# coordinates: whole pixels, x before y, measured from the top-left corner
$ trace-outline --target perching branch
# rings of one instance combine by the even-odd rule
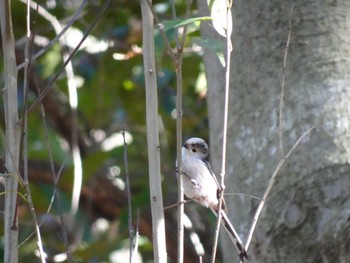
[[[178,221],[177,238],[178,236],[177,245],[177,263],[182,263],[184,258],[184,199],[183,178],[181,174],[182,168],[182,117],[183,113],[182,108],[182,96],[183,82],[182,71],[183,53],[183,49],[185,44],[187,31],[187,26],[185,26],[183,31],[182,38],[182,42],[180,43],[177,32],[176,35],[176,46],[177,52],[173,64],[175,65],[177,90],[176,103],[177,117],[176,121],[177,161],[177,168],[179,172],[178,177],[178,212],[177,217]],[[186,18],[189,18],[192,0],[187,1],[186,14]],[[173,19],[177,19],[176,14],[175,5],[174,1],[171,1],[172,7]]]
[[[221,187],[219,205],[219,209],[217,215],[217,221],[213,247],[212,256],[212,263],[216,262],[215,261],[218,241],[220,227],[222,216],[222,206],[223,202],[225,185],[224,180],[225,180],[226,162],[227,131],[228,121],[228,108],[229,102],[230,80],[230,70],[232,46],[231,36],[232,32],[232,19],[228,19],[232,16],[231,9],[232,5],[232,1],[226,1],[226,55],[225,62],[226,60],[225,77],[225,83],[224,106],[223,133],[222,148],[222,159],[220,176],[221,178],[220,185]]]

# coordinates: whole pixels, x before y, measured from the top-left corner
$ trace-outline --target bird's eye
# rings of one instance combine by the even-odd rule
[[[193,143],[191,145],[193,149],[195,146],[195,144]]]
[[[192,152],[196,152],[197,150],[193,148],[192,151]]]

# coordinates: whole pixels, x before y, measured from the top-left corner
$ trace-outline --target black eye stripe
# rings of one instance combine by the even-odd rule
[[[200,143],[197,143],[193,146],[199,149],[206,149],[206,146],[205,145]]]

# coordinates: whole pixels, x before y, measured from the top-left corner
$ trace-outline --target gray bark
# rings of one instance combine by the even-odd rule
[[[0,2],[0,18],[2,46],[4,65],[4,85],[2,89],[4,103],[6,134],[6,159],[5,164],[6,168],[5,183],[5,187],[4,232],[4,256],[3,263],[18,263],[18,230],[17,201],[18,179],[20,144],[20,133],[21,127],[18,122],[17,84],[17,75],[15,51],[15,44],[13,30],[11,11],[11,1],[4,0]]]
[[[292,22],[293,29],[288,58],[282,125],[284,132],[282,141],[286,153],[302,134],[312,126],[316,126],[312,133],[303,140],[281,171],[264,208],[249,250],[250,262],[350,262],[350,226],[349,222],[350,210],[350,169],[349,165],[350,155],[349,104],[350,100],[349,33],[350,2],[346,0],[336,1],[284,1],[270,0],[266,1],[236,0],[233,7],[233,45],[231,93],[227,163],[226,192],[245,193],[262,197],[269,179],[282,156],[279,147],[278,122],[283,59],[288,31],[288,16],[293,3],[296,4]],[[211,155],[214,171],[219,172],[221,145],[224,74],[213,52],[205,51],[204,56],[208,81],[208,103],[210,130]],[[244,196],[226,197],[231,217],[244,242],[247,235],[258,201]],[[231,262],[237,255],[229,242],[223,242],[225,262]],[[211,27],[203,27],[202,31],[205,36],[212,36],[216,34]],[[203,1],[198,5],[203,9]]]
[[[148,6],[146,1],[140,1],[142,15],[143,31],[143,50],[145,82],[146,92],[146,113],[147,135],[147,142],[149,162],[149,181],[151,201],[152,225],[154,256],[154,262],[159,263],[167,262],[165,231],[162,190],[161,185],[160,160],[159,134],[158,123],[158,101],[157,88],[154,45],[153,34],[154,36],[153,16]]]

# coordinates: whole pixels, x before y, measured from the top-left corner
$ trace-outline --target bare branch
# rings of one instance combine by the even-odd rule
[[[81,13],[86,4],[87,4],[87,0],[84,0],[79,7],[77,11],[76,11],[74,15],[60,32],[56,36],[56,37],[51,40],[48,44],[48,45],[43,48],[36,53],[37,54],[32,55],[32,61],[36,60],[36,59],[42,55],[52,46],[60,39],[63,35],[72,25],[81,15]],[[17,70],[18,70],[22,69],[25,65],[25,62],[23,62],[17,66]],[[36,9],[36,4],[33,3],[32,6],[33,9]],[[26,0],[21,0],[19,1],[25,4],[26,4]],[[41,7],[38,4],[38,13]],[[42,12],[45,12],[45,10],[43,9],[44,11]]]
[[[174,63],[176,63],[177,59],[172,49],[169,41],[164,31],[164,28],[160,21],[156,12],[155,11],[151,2],[151,0],[145,0],[149,8],[152,13],[154,21],[156,22],[156,26],[158,27],[159,31],[164,43],[166,46],[167,51],[173,62]]]
[[[250,231],[247,240],[245,247],[247,251],[248,249],[257,223],[267,198],[277,177],[278,173],[290,155],[294,150],[300,142],[314,127],[314,126],[308,130],[300,137],[287,154],[286,156],[284,155],[283,136],[283,127],[282,123],[283,119],[284,95],[285,87],[285,73],[287,64],[288,52],[290,43],[292,26],[292,16],[294,9],[295,4],[293,4],[289,14],[289,18],[288,33],[283,62],[283,72],[282,76],[281,89],[279,109],[279,121],[278,125],[279,143],[280,151],[282,158],[278,164],[270,180],[267,188],[260,202],[254,217]]]
[[[292,27],[292,16],[294,9],[295,4],[293,4],[289,15],[289,19],[288,34],[285,50],[283,62],[283,70],[282,77],[281,90],[279,108],[279,118],[278,129],[279,137],[280,143],[279,141],[280,150],[282,158],[284,158],[283,134],[283,123],[282,125],[283,117],[284,96],[285,86],[285,77],[287,62],[288,52],[290,43]]]
[[[253,220],[252,225],[250,229],[247,241],[245,247],[247,251],[248,249],[250,244],[255,230],[256,225],[258,221],[262,210],[269,194],[275,181],[280,170],[287,160],[291,154],[300,143],[304,137],[310,133],[315,127],[316,126],[313,126],[309,129],[300,137],[289,151],[285,157],[280,160],[276,168],[271,177],[267,188],[260,202],[254,217]]]
[[[88,36],[89,34],[96,25],[105,11],[109,5],[111,1],[112,0],[106,0],[106,1],[91,24],[88,28],[86,32],[80,41],[74,49],[70,54],[68,58],[59,69],[56,74],[52,77],[47,86],[42,90],[38,96],[38,97],[33,103],[29,109],[28,112],[29,113],[37,107],[40,102],[45,96],[48,91],[68,64],[74,56],[78,51]]]
[[[220,185],[221,183],[219,206],[216,228],[212,253],[212,263],[216,262],[215,261],[218,241],[220,227],[222,216],[222,207],[224,195],[225,186],[224,179],[225,181],[226,161],[226,155],[227,137],[228,115],[229,96],[230,88],[230,70],[232,46],[231,36],[232,32],[232,25],[228,24],[233,20],[228,18],[232,16],[231,10],[232,4],[230,1],[226,1],[226,53],[225,84],[224,107],[223,133],[222,148],[222,159],[220,176],[221,178]]]
[[[180,171],[178,177],[178,215],[177,213],[178,221],[178,238],[177,249],[178,247],[177,256],[177,263],[182,263],[184,258],[184,199],[183,178],[181,174],[182,168],[182,119],[183,115],[182,104],[182,98],[183,80],[182,73],[183,55],[183,51],[186,39],[187,30],[187,26],[185,26],[183,32],[181,45],[178,38],[178,34],[176,32],[176,44],[177,50],[174,63],[176,72],[176,76],[177,92],[176,102],[177,118],[176,122],[177,150],[177,169]],[[189,18],[192,0],[187,1],[186,14],[186,18]],[[172,3],[173,18],[176,19],[175,4],[173,0]]]
[[[129,248],[130,252],[129,257],[129,262],[132,263],[133,261],[133,247],[134,229],[132,223],[132,208],[131,197],[130,182],[128,166],[127,149],[127,144],[125,138],[125,130],[122,130],[123,139],[124,143],[124,162],[126,182],[127,199],[128,203],[128,217],[129,237]]]
[[[139,236],[139,232],[140,216],[140,211],[141,210],[137,209],[137,214],[136,225],[136,229],[134,235],[134,241],[132,253],[132,257],[130,257],[134,260],[131,260],[131,263],[135,262],[136,256],[137,250],[138,252]]]
[[[224,196],[244,196],[249,197],[253,199],[256,199],[261,200],[261,198],[253,195],[242,193],[225,193]]]
[[[194,200],[191,199],[189,200],[185,200],[181,202],[183,203],[178,202],[174,204],[164,207],[164,210],[166,210],[174,207],[178,207],[180,205],[185,204]]]
[[[61,198],[60,193],[57,188],[58,182],[61,172],[63,168],[63,164],[58,174],[56,174],[54,164],[51,145],[50,144],[49,140],[48,129],[45,116],[45,110],[41,100],[40,103],[41,117],[44,128],[44,132],[45,140],[48,152],[50,166],[51,172],[53,179],[54,184],[54,188],[51,200],[51,202],[48,208],[47,213],[48,213],[53,203],[54,199],[54,197],[57,201],[57,208],[59,215],[60,221],[62,228],[62,238],[63,242],[67,255],[68,261],[72,263],[73,259],[70,249],[67,232],[64,219],[63,216],[63,212]],[[37,84],[35,88],[38,88]],[[39,90],[38,93],[39,95]]]
[[[31,56],[33,41],[33,36],[31,32],[30,23],[30,5],[28,1],[27,6],[27,19],[26,23],[27,27],[27,39],[25,49],[25,56],[24,79],[24,92],[25,94],[24,105],[23,128],[22,126],[23,132],[23,148],[22,152],[23,158],[23,171],[24,185],[26,190],[27,198],[27,203],[29,207],[34,223],[37,240],[37,244],[40,258],[42,263],[45,263],[46,261],[43,248],[40,230],[34,205],[32,200],[32,196],[28,178],[28,136],[27,107],[27,100],[29,77],[30,72]]]

